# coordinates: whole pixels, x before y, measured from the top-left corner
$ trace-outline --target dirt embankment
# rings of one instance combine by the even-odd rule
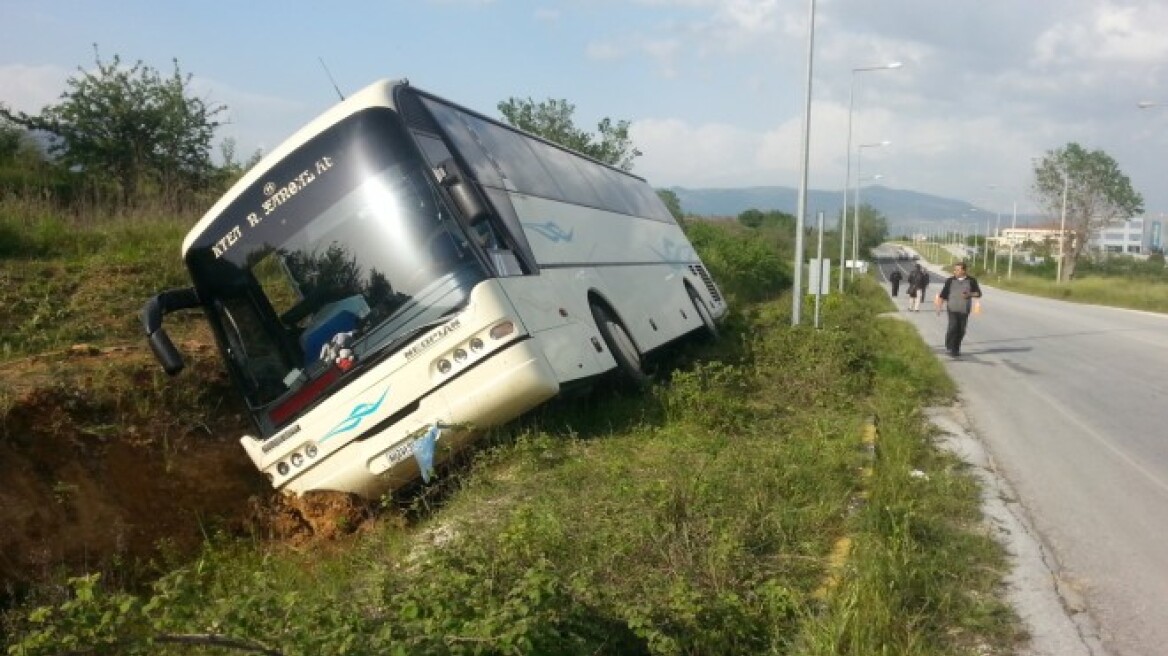
[[[250,428],[215,355],[206,344],[188,343],[182,347],[189,357],[187,372],[168,380],[144,348],[75,346],[68,351],[0,364],[0,591],[16,589],[63,572],[100,571],[115,563],[149,571],[164,553],[180,557],[194,552],[207,536],[221,532],[304,541],[351,531],[368,516],[363,506],[346,498],[324,496],[298,500],[281,499],[253,467],[236,440]]]

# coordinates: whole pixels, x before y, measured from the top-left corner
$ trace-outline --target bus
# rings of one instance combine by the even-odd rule
[[[416,481],[489,428],[511,421],[567,389],[613,374],[644,382],[643,357],[688,334],[715,335],[728,309],[722,294],[675,219],[645,180],[420,90],[405,80],[381,80],[342,101],[290,137],[245,174],[188,232],[181,252],[192,286],[163,291],[147,301],[139,314],[151,351],[171,376],[183,369],[183,359],[162,324],[167,313],[202,309],[224,362],[249,411],[255,433],[239,438],[245,452],[276,489],[292,494],[325,489],[374,498]]]

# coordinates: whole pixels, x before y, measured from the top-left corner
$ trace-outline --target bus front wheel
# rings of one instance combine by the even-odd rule
[[[646,385],[649,379],[642,369],[641,356],[631,338],[621,323],[613,317],[612,313],[600,304],[592,303],[591,310],[598,329],[607,347],[615,360],[620,375],[629,382],[638,387],[642,387]]]

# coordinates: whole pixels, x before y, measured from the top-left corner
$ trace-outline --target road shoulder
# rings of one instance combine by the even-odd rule
[[[970,466],[981,484],[982,508],[988,529],[1009,553],[1012,569],[1006,580],[1008,599],[1025,624],[1030,635],[1030,642],[1019,652],[1019,656],[1106,656],[1096,624],[1087,612],[1084,602],[1072,588],[1061,581],[1058,565],[1037,534],[1008,482],[999,474],[992,458],[971,428],[971,423],[958,402],[952,406],[927,409],[930,422],[940,430],[939,445],[958,456]]]

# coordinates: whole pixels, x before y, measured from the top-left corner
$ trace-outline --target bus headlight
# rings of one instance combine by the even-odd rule
[[[281,476],[285,476],[290,472],[290,468],[287,462],[281,461],[277,466],[277,473]]]
[[[315,458],[318,453],[318,447],[314,444],[309,444],[305,450],[306,455],[310,458]]]
[[[498,340],[510,335],[515,332],[515,327],[512,321],[504,321],[491,328],[489,333],[491,338]]]
[[[485,329],[461,342],[452,345],[451,350],[444,353],[435,354],[435,359],[431,361],[431,366],[440,376],[452,376],[457,375],[487,355],[488,351],[499,348],[504,340],[509,338],[517,333],[517,326],[512,320],[504,319],[489,328]]]
[[[304,456],[298,452],[292,455],[290,459],[292,466],[299,468],[303,464]]]

